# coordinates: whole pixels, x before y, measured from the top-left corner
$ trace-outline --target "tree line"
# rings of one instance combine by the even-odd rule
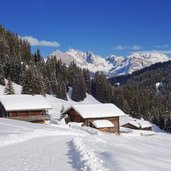
[[[114,91],[115,97],[113,102],[125,112],[136,118],[143,118],[150,121],[166,131],[171,132],[171,61],[167,61],[169,62],[159,63],[155,64],[144,69],[127,76],[122,76],[115,78],[109,79],[114,86],[119,80],[122,83],[120,87],[115,86]]]

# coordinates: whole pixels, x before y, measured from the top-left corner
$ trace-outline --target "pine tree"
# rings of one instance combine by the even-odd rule
[[[38,94],[45,95],[45,88],[43,80],[43,77],[41,73],[37,70],[35,66],[31,65],[31,67],[30,65],[24,74],[23,73],[22,84],[22,94],[29,94],[33,95]]]
[[[112,87],[109,83],[106,77],[103,73],[97,72],[96,71],[94,78],[93,82],[91,82],[95,85],[92,85],[92,93],[96,99],[97,99],[101,102],[104,103],[113,101],[112,100],[113,92]]]
[[[71,99],[72,97],[72,100],[76,101],[80,101],[84,100],[84,99],[86,96],[86,87],[85,80],[81,71],[80,69],[80,71],[76,73],[73,77],[73,82],[72,87],[73,89]]]
[[[40,62],[41,62],[41,58],[40,49],[37,49],[37,50],[34,55],[34,61],[35,63]]]
[[[15,94],[14,91],[13,85],[11,80],[10,77],[7,79],[7,84],[6,84],[4,92],[6,95],[10,95]]]
[[[65,109],[64,105],[63,104],[60,112],[60,120],[64,118],[65,118],[66,114],[63,114],[63,113]]]
[[[0,65],[0,85],[4,85],[3,86],[5,85],[5,80],[3,68],[1,64]]]
[[[61,76],[59,74],[58,76],[57,80],[58,78],[57,83],[57,96],[56,97],[66,100],[67,100],[66,93],[66,86]]]
[[[86,86],[86,92],[90,94],[91,94],[91,83],[90,74],[88,69],[83,69],[83,75],[85,80]]]

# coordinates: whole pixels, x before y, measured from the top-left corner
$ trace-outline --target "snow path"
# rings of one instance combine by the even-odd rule
[[[82,138],[81,137],[77,137],[75,138],[74,138],[70,144],[79,156],[80,160],[78,163],[79,163],[79,167],[81,167],[81,170],[86,171],[108,171],[108,169],[103,167],[103,165],[104,161],[100,160],[96,155],[94,151],[86,146],[83,142]]]
[[[69,161],[69,152],[68,142],[72,140],[73,136],[51,136],[47,137],[42,137],[33,139],[26,141],[23,142],[18,145],[19,144],[14,144],[0,148],[0,170],[7,171],[57,171],[55,170],[62,171],[69,171],[73,170],[72,166]],[[8,153],[5,152],[8,151]]]
[[[19,121],[4,119],[0,119],[0,170],[7,171],[45,171],[57,171],[76,171],[109,171],[102,166],[103,161],[97,157],[95,153],[91,148],[87,148],[83,142],[81,137],[85,137],[94,136],[95,139],[100,139],[96,136],[99,133],[93,129],[80,127],[80,130],[78,127],[72,128],[74,127],[58,126],[51,126],[35,124]]]

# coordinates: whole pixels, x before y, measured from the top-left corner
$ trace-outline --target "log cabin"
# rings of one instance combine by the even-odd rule
[[[70,107],[63,112],[63,114],[67,114],[70,121],[73,122],[84,123],[85,126],[87,126],[95,128],[105,132],[118,133],[120,132],[119,125],[119,117],[125,115],[123,111],[122,111],[116,106],[113,104],[107,103],[105,104],[84,104],[74,105]]]
[[[33,95],[35,96],[29,95],[2,95],[4,96],[0,96],[0,117],[6,118],[19,120],[31,122],[36,123],[45,123],[45,122],[50,120],[50,115],[48,115],[48,110],[52,108],[45,98],[41,95]]]

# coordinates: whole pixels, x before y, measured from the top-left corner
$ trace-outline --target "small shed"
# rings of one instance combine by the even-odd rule
[[[142,121],[140,124],[141,131],[142,130],[147,130],[152,131],[152,127],[151,123],[150,123],[147,121]]]
[[[35,96],[29,95],[2,95],[4,96],[0,96],[0,117],[8,118],[13,119],[21,120],[26,121],[38,123],[43,123],[46,121],[50,120],[50,115],[48,115],[48,110],[52,108],[50,104],[47,101],[42,95],[33,95]]]
[[[92,123],[92,127],[93,127],[101,131],[106,132],[112,132],[110,133],[114,132],[114,126],[112,122],[108,120],[94,120]]]
[[[140,129],[140,124],[138,122],[134,121],[129,121],[129,122],[124,124],[124,125],[121,126],[124,127],[132,129]]]
[[[122,111],[116,106],[113,104],[108,103],[104,104],[84,104],[74,105],[70,107],[63,112],[63,114],[67,114],[71,122],[83,122],[85,126],[94,127],[103,131],[105,131],[115,133],[119,133],[119,116],[121,116],[125,115],[123,111]],[[109,126],[110,124],[110,128]]]
[[[121,126],[124,127],[132,129],[147,130],[151,131],[152,130],[152,126],[148,121],[140,120],[133,120],[135,121],[131,121],[127,123],[126,123],[123,125]]]

